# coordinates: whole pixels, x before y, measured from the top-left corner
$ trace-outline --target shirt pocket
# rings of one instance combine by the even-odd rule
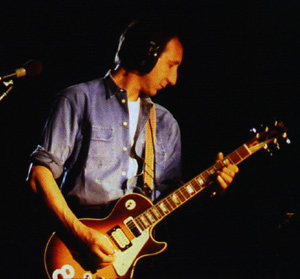
[[[89,152],[89,156],[93,158],[97,157],[98,159],[98,163],[102,164],[106,164],[108,165],[112,164],[115,152],[114,143],[114,128],[110,127],[92,126],[91,133],[91,138]]]

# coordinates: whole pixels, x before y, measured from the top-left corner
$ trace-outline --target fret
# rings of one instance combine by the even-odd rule
[[[156,220],[152,212],[151,213],[151,209],[149,209],[146,213],[147,221],[148,219],[151,224],[152,224],[156,222]]]
[[[167,214],[168,212],[168,210],[163,202],[161,202],[158,204],[160,209],[162,210],[164,214]]]
[[[186,187],[186,188],[188,192],[191,196],[195,194],[195,190],[194,189],[191,185],[192,184],[188,184]]]
[[[244,145],[238,148],[238,149],[227,156],[227,157],[231,162],[233,164],[237,164],[244,160],[245,159],[250,155],[251,155],[251,151],[249,149],[246,145]]]
[[[176,204],[173,200],[172,197],[167,197],[166,199],[168,202],[172,207],[172,209],[176,209],[177,208]]]
[[[148,215],[148,211],[146,211],[141,215],[144,216],[146,220],[148,225],[151,225],[152,224],[151,220]]]
[[[196,177],[196,181],[197,181],[201,188],[202,190],[203,186],[207,183],[206,182],[202,176],[201,174],[200,176]]]
[[[190,195],[184,186],[180,188],[180,189],[182,193],[186,199],[189,199]]]
[[[242,160],[242,157],[239,153],[237,149],[235,153],[239,156],[240,160]]]
[[[161,208],[160,204],[161,203],[155,205],[156,210],[159,212],[159,213],[161,217],[165,216],[165,214],[162,208]]]
[[[152,207],[151,211],[156,218],[156,220],[162,219],[161,218],[161,216],[157,208],[156,207],[155,205],[154,207]]]
[[[145,215],[141,215],[140,218],[143,223],[145,227],[146,228],[147,228],[151,225],[147,219]]]
[[[206,171],[202,173],[202,177],[203,177],[206,183],[206,184],[210,182],[211,180],[211,174],[210,176],[209,172]]]
[[[190,183],[195,191],[198,192],[202,189],[201,188],[198,183],[196,179],[194,179],[190,181]]]
[[[135,220],[139,227],[143,230],[147,229],[146,228],[145,224],[144,224],[140,218],[141,217],[137,217]]]
[[[248,156],[252,154],[251,150],[250,149],[247,145],[248,144],[245,144],[243,145],[246,150],[247,150],[248,154]]]
[[[239,148],[238,149],[239,154],[241,155],[243,159],[244,159],[250,155],[251,153],[246,147],[248,146],[244,145]]]
[[[230,155],[225,158],[229,160],[231,164],[235,164],[235,162],[231,159]]]
[[[238,152],[234,152],[232,153],[227,157],[230,158],[233,164],[235,164],[239,162],[240,162],[240,158],[241,158],[239,154],[236,153]]]
[[[208,172],[211,176],[215,175],[216,171],[214,167],[213,167],[209,169],[208,168]]]
[[[177,204],[175,205],[180,205],[181,204],[181,200],[180,202],[179,198],[176,193],[173,193],[171,197],[172,197],[172,200],[175,201],[173,202]]]
[[[163,200],[164,204],[170,212],[171,211],[173,210],[172,207],[168,201],[168,197]]]
[[[198,193],[204,189],[205,188],[205,184],[202,178],[199,178],[199,180],[202,180],[201,185],[200,182],[199,183],[198,179],[194,179],[191,181],[191,185],[192,185],[196,192],[197,193]]]
[[[215,164],[215,167],[216,171],[222,170],[223,167],[226,167],[225,160],[224,161],[220,161]]]
[[[179,198],[181,202],[185,202],[186,199],[185,198],[180,191],[180,189],[176,190],[175,194],[176,193],[178,198]]]

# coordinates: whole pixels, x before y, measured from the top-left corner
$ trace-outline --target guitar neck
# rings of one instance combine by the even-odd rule
[[[263,148],[268,149],[268,145],[272,144],[279,148],[278,139],[285,139],[288,144],[290,143],[286,132],[287,130],[282,122],[277,123],[277,120],[272,128],[266,127],[263,132],[256,133],[256,129],[252,129],[256,134],[256,136],[225,157],[222,161],[219,161],[203,172],[185,184],[138,216],[134,220],[139,226],[141,230],[145,230],[155,225],[171,213],[203,190],[215,180],[218,172],[227,165],[226,164],[227,159],[232,164],[238,165],[239,164],[253,154]]]
[[[135,218],[136,222],[143,231],[151,226],[155,225],[171,213],[203,190],[214,181],[218,171],[220,171],[225,165],[225,161],[227,160],[231,163],[237,165],[254,153],[248,146],[244,144],[223,159],[225,160],[219,161],[203,172],[182,186],[150,208]]]

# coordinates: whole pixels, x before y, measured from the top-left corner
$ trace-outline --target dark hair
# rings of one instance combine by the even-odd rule
[[[173,38],[178,36],[171,26],[160,20],[148,21],[150,20],[136,20],[129,24],[129,25],[120,37],[118,50],[115,57],[115,63],[119,64],[127,70],[131,71],[136,70],[143,74],[149,73],[154,67],[160,55],[164,50],[167,43]]]

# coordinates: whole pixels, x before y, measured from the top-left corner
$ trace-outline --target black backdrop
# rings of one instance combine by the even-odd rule
[[[292,144],[283,147],[271,157],[262,151],[240,165],[240,172],[224,197],[211,202],[201,196],[169,217],[163,234],[169,243],[169,249],[163,254],[156,256],[157,262],[154,267],[162,278],[296,278],[299,255],[299,188],[297,162],[299,151],[299,73],[299,2],[290,0],[234,1],[115,1],[32,1],[21,2],[13,1],[1,5],[0,16],[1,21],[0,76],[8,74],[31,58],[41,60],[44,68],[39,76],[16,80],[13,91],[0,103],[1,193],[2,241],[3,267],[11,277],[32,278],[45,278],[38,275],[43,259],[37,255],[42,252],[45,239],[35,219],[34,202],[25,183],[28,165],[28,157],[37,144],[54,96],[57,91],[72,84],[103,76],[112,65],[119,35],[128,23],[138,15],[168,16],[180,30],[185,49],[184,61],[179,71],[178,84],[159,93],[154,100],[168,108],[179,122],[182,130],[184,179],[188,179],[207,168],[213,161],[218,151],[229,153],[251,137],[249,130],[263,123],[271,123],[275,118],[285,122]],[[293,213],[293,217],[287,222],[287,213]]]

